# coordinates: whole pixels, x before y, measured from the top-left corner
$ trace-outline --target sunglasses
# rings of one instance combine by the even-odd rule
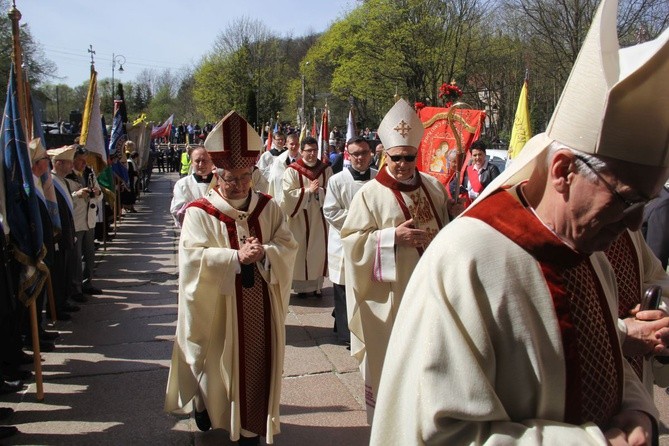
[[[417,155],[389,155],[388,153],[387,157],[391,159],[394,162],[398,162],[404,160],[407,162],[413,162],[417,159]]]

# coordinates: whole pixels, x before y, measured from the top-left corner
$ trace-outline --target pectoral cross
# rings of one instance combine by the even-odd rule
[[[247,239],[247,236],[245,235],[243,235],[240,240],[242,244],[245,244]]]

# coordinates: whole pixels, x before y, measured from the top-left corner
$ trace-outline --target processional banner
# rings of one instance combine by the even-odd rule
[[[484,111],[460,108],[456,105],[450,108],[432,107],[421,108],[418,113],[425,129],[418,153],[417,166],[420,171],[431,175],[438,179],[449,190],[448,185],[455,175],[456,170],[460,170],[462,178],[469,156],[468,150],[472,143],[479,138],[484,120],[486,115]]]

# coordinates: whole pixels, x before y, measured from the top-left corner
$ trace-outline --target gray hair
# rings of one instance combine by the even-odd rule
[[[575,163],[578,173],[582,175],[590,181],[593,182],[597,181],[597,175],[592,171],[594,170],[600,173],[603,171],[608,170],[608,165],[606,161],[591,154],[574,149],[558,141],[554,141],[549,144],[546,160],[548,166],[553,156],[558,150],[565,149],[569,150],[572,154],[576,155]],[[583,160],[587,162],[591,168],[589,168]]]

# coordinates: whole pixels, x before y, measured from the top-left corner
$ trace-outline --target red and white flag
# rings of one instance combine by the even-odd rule
[[[169,138],[171,131],[174,115],[172,114],[163,124],[158,127],[153,127],[151,133],[151,139],[162,138]]]
[[[323,161],[323,155],[327,156],[327,153],[329,145],[329,130],[328,125],[329,111],[326,105],[323,112],[321,120],[320,132],[318,140],[318,159]]]

